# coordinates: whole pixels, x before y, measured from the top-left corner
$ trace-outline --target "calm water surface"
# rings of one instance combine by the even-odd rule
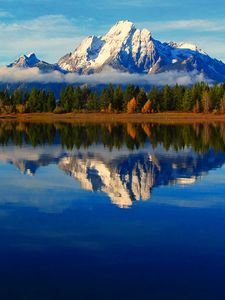
[[[6,123],[0,124],[0,299],[26,300],[123,299],[225,299],[225,124],[183,126],[155,125],[147,124],[139,125],[129,124],[113,126],[109,125],[59,125]]]

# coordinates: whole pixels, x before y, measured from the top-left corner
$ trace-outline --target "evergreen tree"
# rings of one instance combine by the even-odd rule
[[[86,104],[90,94],[91,94],[91,91],[87,85],[85,85],[82,90],[82,99],[81,103],[82,102],[81,107],[83,110],[86,106]]]
[[[87,100],[86,105],[87,110],[90,111],[98,111],[100,107],[100,105],[99,98],[97,93],[90,93]]]
[[[140,94],[140,90],[139,86],[136,86],[134,92],[134,97],[137,99],[139,92]]]
[[[182,86],[180,86],[177,84],[173,87],[172,92],[173,104],[171,108],[173,110],[179,111],[183,109],[182,103],[185,90]]]
[[[118,111],[122,111],[123,109],[123,91],[121,87],[122,86],[117,86],[114,91],[113,102],[112,104],[113,110]]]
[[[225,114],[225,92],[223,96],[220,100],[220,112],[223,114]]]
[[[163,88],[162,93],[162,98],[160,104],[160,110],[163,111],[168,111],[173,109],[173,100],[172,93],[171,89],[169,85],[167,85]]]
[[[211,99],[210,99],[208,90],[205,90],[203,93],[202,97],[202,101],[203,111],[205,113],[209,113],[211,108]]]
[[[190,89],[186,89],[182,100],[182,110],[186,112],[191,111],[192,109],[192,98],[191,91]]]
[[[40,109],[39,97],[39,93],[38,89],[34,88],[33,88],[30,93],[29,97],[26,103],[26,108],[27,112],[38,112]]]
[[[75,110],[88,110],[123,111],[127,111],[128,104],[136,102],[135,111],[132,107],[131,111],[143,112],[150,111],[154,112],[175,110],[178,111],[190,111],[199,112],[203,111],[207,113],[211,111],[224,111],[224,104],[225,84],[220,85],[216,84],[210,88],[206,83],[197,83],[191,87],[187,87],[176,85],[173,88],[167,85],[162,88],[152,87],[147,97],[146,91],[143,88],[135,87],[129,84],[123,93],[122,86],[115,87],[111,84],[104,88],[100,96],[99,93],[92,91],[86,86],[82,88],[78,86],[75,88],[69,85],[61,90],[59,100],[56,109],[56,101],[53,92],[34,88],[30,92],[22,89],[15,89],[11,94],[6,88],[0,91],[0,113],[17,112],[37,112],[52,111],[60,113],[65,112],[71,112]],[[149,102],[151,108],[149,110]]]
[[[127,109],[127,105],[130,100],[134,98],[135,98],[135,89],[134,85],[130,84],[129,84],[126,89],[124,94],[123,101],[123,110],[126,111]]]
[[[13,93],[12,92],[12,96],[11,99],[12,97],[12,102],[16,105],[22,104],[23,102],[23,91],[20,87],[20,89],[15,89]]]
[[[114,91],[113,86],[110,84],[108,87],[103,89],[101,96],[100,105],[101,105],[101,109],[106,110],[104,111],[108,111],[109,105],[113,103]]]
[[[83,98],[83,92],[81,88],[79,87],[81,86],[77,86],[74,91],[74,88],[73,91],[73,96],[71,96],[72,98],[72,105],[71,110],[80,110],[84,108],[85,107],[85,103]]]
[[[141,89],[137,97],[137,112],[141,112],[141,110],[144,105],[147,101],[147,97],[146,93],[144,89]]]
[[[220,103],[220,101],[223,96],[223,91],[221,94],[221,89],[219,85],[217,84],[215,84],[209,91],[209,96],[211,103],[211,109],[219,109]]]
[[[158,87],[153,86],[148,95],[148,100],[149,98],[151,102],[152,110],[155,112],[159,112],[160,110],[160,96],[159,98],[160,93],[158,89],[156,88]]]
[[[52,91],[48,91],[47,95],[46,108],[45,110],[48,112],[53,112],[56,106],[56,103],[54,95]]]
[[[193,108],[193,112],[195,113],[199,113],[200,111],[200,105],[198,99],[197,102],[195,104]]]
[[[74,90],[73,86],[67,86],[64,90],[63,88],[60,94],[60,99],[59,104],[63,111],[68,112],[72,111],[73,110],[75,106],[74,102]]]

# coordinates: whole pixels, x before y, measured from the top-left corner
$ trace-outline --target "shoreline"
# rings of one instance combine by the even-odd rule
[[[64,114],[44,113],[36,113],[14,114],[0,114],[0,122],[29,122],[52,123],[58,122],[63,123],[128,123],[158,123],[165,124],[172,123],[177,124],[207,123],[218,122],[225,122],[225,114],[215,114],[211,113],[207,114],[201,113],[194,113],[172,112],[155,113],[149,114],[135,113],[131,114],[125,113],[106,113],[82,112],[80,113],[68,113]]]

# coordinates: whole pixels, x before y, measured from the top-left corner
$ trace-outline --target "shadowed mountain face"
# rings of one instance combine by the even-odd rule
[[[224,237],[225,215],[225,124],[179,125],[133,124],[104,125],[72,124],[48,124],[3,122],[0,125],[0,235],[1,239],[0,258],[1,299],[61,300],[66,299],[118,299],[118,294],[121,299],[194,299],[223,299],[224,291],[225,248]]]
[[[7,66],[10,68],[18,68],[22,69],[37,68],[41,71],[44,72],[62,71],[60,68],[57,64],[50,64],[37,58],[35,54],[33,53],[26,55],[22,55],[22,56],[12,63]]]
[[[106,125],[17,123],[2,121],[0,125],[0,235],[1,239],[0,256],[0,278],[1,282],[0,299],[14,300],[27,299],[37,300],[88,299],[101,299],[114,300],[119,298],[132,300],[143,299],[179,299],[207,300],[224,298],[225,245],[224,240],[225,214],[225,124],[179,125],[133,124]]]
[[[76,72],[82,74],[89,74],[101,72],[106,67],[125,72],[143,74],[152,74],[161,73],[169,71],[181,71],[190,72],[194,71],[202,75],[202,79],[206,78],[223,82],[225,79],[225,64],[208,56],[203,50],[194,45],[187,43],[163,43],[153,38],[151,32],[146,29],[141,30],[136,28],[132,22],[126,21],[120,21],[112,27],[106,35],[102,36],[90,36],[86,38],[74,52],[66,55],[60,59],[58,63],[61,68],[70,72]]]
[[[203,155],[197,155],[191,151],[181,153],[167,152],[157,154],[157,148],[155,154],[145,153],[134,155],[123,156],[106,162],[103,158],[91,154],[87,155],[71,156],[61,159],[58,166],[69,175],[73,177],[81,183],[82,188],[92,191],[100,191],[106,193],[114,204],[122,208],[131,206],[134,201],[147,200],[151,199],[151,192],[152,188],[163,185],[178,184],[186,185],[195,183],[197,179],[206,174],[209,170],[220,167],[225,163],[225,155],[221,153],[214,154],[214,151],[209,151]]]
[[[193,184],[199,179],[213,169],[221,167],[225,163],[224,138],[224,125],[212,126],[208,125],[182,126],[166,126],[146,124],[141,125],[129,124],[113,126],[66,125],[32,124],[1,123],[1,143],[6,146],[1,146],[0,161],[9,163],[15,166],[22,174],[34,176],[45,167],[53,165],[63,174],[73,177],[83,190],[107,194],[112,203],[122,208],[130,207],[134,202],[150,200],[152,189],[160,186],[173,185],[186,185]],[[219,140],[221,149],[217,148]]]
[[[107,66],[120,71],[124,72],[144,74],[151,74],[160,73],[168,71],[184,71],[188,72],[195,71],[202,74],[207,78],[220,81],[224,81],[225,77],[225,65],[220,61],[211,58],[202,50],[195,45],[184,43],[162,43],[154,39],[151,32],[146,29],[141,30],[136,28],[132,22],[126,21],[120,21],[112,27],[106,35],[98,37],[94,36],[87,37],[73,53],[68,54],[59,60],[58,64],[63,69],[72,72],[77,72],[82,74],[86,74],[100,72]]]
[[[59,59],[58,63],[52,64],[37,59],[34,53],[22,56],[17,60],[9,65],[10,68],[37,68],[43,72],[58,71],[63,73],[90,74],[103,72],[103,70],[108,72],[114,70],[124,73],[139,74],[154,74],[172,71],[189,73],[193,75],[199,75],[199,81],[210,80],[221,82],[225,82],[225,64],[221,61],[212,58],[197,46],[187,43],[161,42],[153,38],[152,33],[147,29],[139,30],[131,21],[120,21],[113,26],[104,36],[90,36],[83,40],[73,53],[69,53]]]

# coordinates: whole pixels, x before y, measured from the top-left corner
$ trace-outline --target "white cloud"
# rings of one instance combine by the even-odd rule
[[[183,19],[185,20],[162,21],[158,22],[140,22],[138,26],[150,28],[152,31],[159,32],[163,31],[180,30],[184,31],[183,30],[187,31],[194,30],[200,32],[209,32],[224,31],[225,29],[225,21],[223,20],[216,20],[196,19],[191,19],[187,20]]]
[[[183,85],[189,85],[198,82],[205,81],[203,74],[200,74],[194,71],[189,73],[185,72],[172,71],[166,72],[160,74],[148,75],[131,74],[127,73],[121,73],[111,69],[107,68],[104,71],[100,73],[89,75],[80,75],[73,73],[66,74],[62,74],[56,71],[49,73],[41,73],[38,68],[26,69],[13,69],[2,67],[0,70],[0,82],[5,83],[12,83],[23,82],[30,83],[34,82],[45,83],[63,83],[74,84],[74,83],[95,85],[100,84],[105,84],[109,83],[116,84],[127,84],[129,83],[147,85],[165,85],[167,84],[172,85],[176,84]]]
[[[23,54],[32,53],[30,52],[35,52],[40,59],[50,62],[54,63],[58,61],[58,59],[67,53],[73,50],[80,42],[80,38],[66,37],[57,38],[39,37],[30,39],[26,37],[21,37],[21,39],[14,39],[16,40],[9,39],[7,43],[5,43],[4,48],[0,48],[0,57],[11,57],[0,61],[2,65],[6,65],[10,63],[16,59]]]
[[[82,34],[82,28],[78,28],[73,21],[68,19],[62,15],[45,15],[35,19],[18,22],[11,22],[7,23],[0,20],[0,36],[1,44],[4,45],[0,50],[0,64],[7,64],[22,54],[30,52],[35,52],[39,55],[43,56],[43,60],[48,60],[55,63],[61,56],[71,51],[77,46],[84,36]]]
[[[4,23],[0,23],[0,29],[5,31],[6,32],[20,32],[22,31],[33,32],[44,35],[49,35],[50,33],[58,36],[63,33],[64,35],[70,33],[78,33],[78,30],[69,19],[62,15],[44,15],[46,16],[41,16],[35,19],[20,22]]]
[[[84,20],[84,18],[77,20],[67,18],[63,15],[46,15],[30,20],[16,21],[12,18],[6,22],[0,18],[0,38],[2,47],[0,49],[0,65],[5,65],[10,63],[16,59],[22,54],[34,52],[43,60],[53,63],[57,62],[59,58],[76,48],[88,32],[92,32],[93,28],[91,27],[92,19]],[[191,19],[193,20],[180,20],[156,22],[146,22],[136,23],[137,27],[145,27],[152,30],[154,37],[157,33],[169,36],[167,40],[171,40],[170,36],[176,37],[178,32],[188,34],[188,42],[196,43],[210,55],[225,61],[224,38],[215,35],[215,32],[222,33],[225,29],[225,21],[218,20]],[[133,0],[131,4],[137,6],[146,0]],[[10,14],[6,11],[0,10],[0,16]],[[122,0],[121,5],[126,4],[127,0]],[[103,31],[103,27],[99,27],[98,33]],[[104,32],[108,30],[108,26],[104,26]],[[202,33],[207,33],[207,38]],[[182,33],[182,41],[184,36]]]
[[[173,3],[170,1],[164,1],[146,0],[114,0],[112,3],[110,0],[110,6],[114,8],[120,8],[125,6],[126,8],[128,7],[139,8],[143,9],[143,7],[164,7],[173,6]],[[107,1],[107,5],[109,5],[109,1]]]
[[[9,12],[5,10],[0,10],[0,18],[7,18],[12,17],[12,14]]]

